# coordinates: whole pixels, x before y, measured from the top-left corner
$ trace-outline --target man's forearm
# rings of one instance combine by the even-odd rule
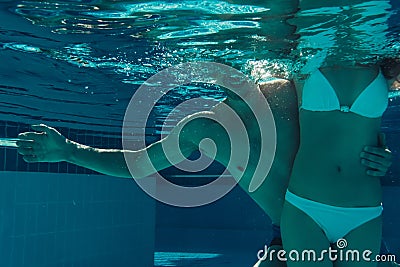
[[[184,160],[179,150],[176,150],[176,144],[181,140],[185,140],[179,136],[180,128],[176,126],[172,132],[166,137],[144,148],[137,150],[103,149],[90,147],[67,139],[63,136],[55,129],[42,124],[31,126],[36,132],[25,132],[18,135],[20,139],[17,143],[18,151],[23,157],[26,162],[57,162],[64,161],[93,170],[107,175],[128,178],[140,179],[156,173],[160,170],[164,169]],[[182,153],[188,156],[198,148],[191,142],[186,140],[181,142],[182,148]],[[165,155],[165,151],[169,151],[169,156]],[[129,161],[129,169],[127,164]]]
[[[103,174],[120,177],[127,178],[133,178],[129,171],[126,164],[123,151],[116,149],[100,149],[91,147],[77,143],[73,141],[68,141],[69,149],[66,158],[67,162],[93,170]]]

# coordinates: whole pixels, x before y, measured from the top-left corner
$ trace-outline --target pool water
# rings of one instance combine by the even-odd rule
[[[166,68],[182,63],[194,61],[218,62],[236,68],[256,82],[271,80],[276,76],[287,78],[321,64],[326,58],[331,62],[341,61],[352,64],[356,62],[368,64],[382,57],[398,56],[400,52],[400,4],[399,0],[359,1],[351,8],[339,2],[321,7],[307,6],[300,10],[289,1],[245,1],[195,0],[181,1],[118,1],[92,0],[8,1],[0,2],[0,128],[0,138],[15,138],[18,132],[27,130],[31,124],[45,123],[62,130],[77,141],[100,147],[121,147],[121,129],[126,108],[132,96],[148,78]],[[236,189],[225,199],[213,206],[184,211],[157,203],[155,208],[156,223],[154,266],[244,266],[254,263],[255,253],[270,236],[268,219],[246,194]],[[397,91],[390,96],[388,111],[383,116],[382,131],[386,133],[387,143],[393,154],[393,164],[388,174],[382,180],[385,192],[385,221],[384,236],[391,251],[400,257],[400,237],[397,230],[400,219],[396,210],[400,201],[394,197],[400,193],[400,116],[400,98]],[[171,110],[184,101],[195,98],[212,99],[216,103],[225,97],[220,87],[207,84],[191,84],[179,87],[165,95],[155,104],[146,124],[146,141],[151,144],[167,132],[162,127]],[[2,171],[68,173],[95,175],[89,171],[65,164],[25,166],[13,148],[1,148]],[[182,178],[185,174],[173,169],[165,171],[166,175],[188,186],[210,182],[221,172],[221,165],[213,166],[189,181]],[[99,205],[96,201],[86,202],[83,192],[75,206],[68,199],[61,203],[66,211],[82,204]],[[20,240],[27,244],[28,235],[13,233],[14,255]],[[8,229],[16,229],[14,215],[5,224],[3,234],[7,234]],[[32,205],[35,196],[29,196],[17,205]],[[18,188],[27,186],[18,184],[10,190],[18,196]],[[354,29],[354,36],[345,36],[347,27]],[[26,261],[13,266],[36,266]],[[107,204],[110,211],[116,208],[115,201]],[[62,261],[62,266],[80,266],[66,261]],[[62,194],[61,183],[47,189],[56,188]],[[30,209],[24,206],[22,214],[29,215]],[[50,260],[37,266],[52,266]],[[59,198],[50,203],[57,208]],[[332,26],[339,19],[342,27]],[[118,193],[114,192],[107,195],[117,198]],[[0,144],[8,144],[6,139],[0,139]],[[121,203],[130,207],[127,201],[119,199]],[[237,214],[237,207],[247,216]],[[4,204],[4,210],[15,212]],[[120,184],[114,188],[123,188],[127,185]],[[115,216],[122,218],[122,211]],[[48,210],[45,217],[53,213]]]

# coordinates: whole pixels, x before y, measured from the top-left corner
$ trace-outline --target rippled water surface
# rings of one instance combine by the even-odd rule
[[[211,0],[201,1],[4,1],[0,3],[0,57],[2,63],[0,69],[1,119],[29,123],[47,121],[57,125],[114,131],[119,131],[126,106],[137,87],[152,75],[169,66],[188,61],[212,61],[226,64],[237,68],[257,81],[268,79],[273,75],[288,77],[311,64],[320,64],[321,60],[327,58],[332,62],[341,61],[351,64],[355,62],[369,63],[384,56],[396,56],[400,51],[399,32],[399,1],[355,1],[351,7],[344,1],[337,1],[333,4],[316,5],[313,1],[302,1],[300,9],[290,1],[248,1],[244,4],[237,0],[225,1]],[[176,101],[196,96],[205,96],[221,99],[223,94],[214,87],[182,87],[165,97],[156,107],[154,116],[161,118],[166,115]]]

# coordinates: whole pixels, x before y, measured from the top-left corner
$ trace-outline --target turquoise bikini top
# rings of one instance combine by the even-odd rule
[[[367,88],[363,90],[350,107],[341,105],[334,89],[324,75],[318,70],[308,77],[303,86],[302,101],[301,109],[313,111],[329,111],[338,110],[344,112],[351,112],[369,118],[377,118],[382,116],[388,105],[388,88],[386,80],[381,73],[369,84]]]

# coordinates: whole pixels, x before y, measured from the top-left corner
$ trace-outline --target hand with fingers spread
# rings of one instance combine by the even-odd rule
[[[43,124],[38,125],[32,125],[32,129],[37,132],[30,132],[20,133],[17,138],[22,139],[17,142],[18,151],[23,157],[26,162],[57,162],[67,160],[67,156],[69,152],[68,140],[63,136],[55,129]]]
[[[388,170],[392,163],[392,154],[390,150],[386,146],[385,133],[380,133],[378,137],[378,141],[379,146],[377,147],[366,146],[360,155],[361,159],[361,163],[365,166],[368,167],[367,174],[371,176],[375,176],[380,177],[385,176]]]

